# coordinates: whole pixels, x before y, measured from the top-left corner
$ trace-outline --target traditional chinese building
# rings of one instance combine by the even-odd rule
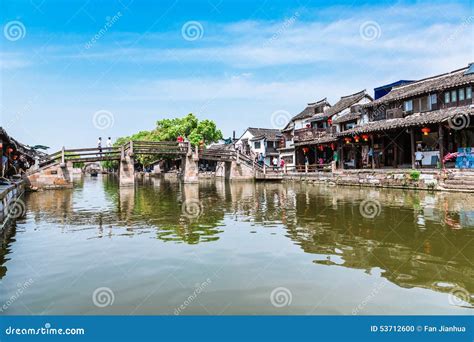
[[[333,160],[333,156],[338,147],[338,140],[337,133],[341,130],[340,127],[346,128],[361,124],[369,119],[362,117],[361,106],[370,102],[374,99],[364,90],[353,94],[341,97],[333,106],[325,108],[323,112],[316,113],[306,119],[306,127],[299,129],[295,129],[294,134],[295,158],[297,166],[306,164],[315,166],[315,168],[328,164]]]
[[[423,155],[422,167],[437,168],[448,154],[453,155],[453,162],[447,166],[453,166],[456,153],[464,153],[474,146],[474,134],[472,116],[474,112],[472,94],[474,79],[474,63],[469,66],[447,73],[427,78],[414,82],[393,87],[389,93],[379,99],[363,105],[358,121],[334,120],[341,126],[337,136],[342,144],[341,155],[341,168],[384,168],[415,167],[415,151],[421,151]]]

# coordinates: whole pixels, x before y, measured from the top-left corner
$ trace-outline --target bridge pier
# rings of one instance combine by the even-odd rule
[[[225,179],[234,181],[245,180],[251,180],[255,179],[255,172],[253,168],[241,162],[237,161],[231,161],[229,162],[225,162]]]
[[[135,182],[134,159],[133,157],[129,155],[125,155],[120,161],[119,172],[119,184],[121,187],[124,186],[134,186]]]
[[[198,160],[197,155],[191,153],[191,155],[186,155],[182,157],[182,178],[185,184],[186,183],[194,183],[198,182]]]
[[[40,189],[53,189],[72,188],[73,186],[72,180],[73,166],[73,162],[66,162],[62,163],[56,163],[44,168],[35,170],[35,171],[27,176],[29,182],[31,186],[36,187]]]

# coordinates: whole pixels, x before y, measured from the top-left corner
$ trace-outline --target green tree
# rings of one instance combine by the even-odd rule
[[[210,120],[204,120],[200,121],[194,114],[191,113],[181,118],[163,119],[157,121],[156,128],[150,131],[142,131],[127,137],[122,137],[116,140],[113,146],[121,146],[130,140],[135,141],[176,141],[179,136],[186,138],[194,146],[198,146],[202,140],[206,145],[218,141],[223,138],[222,132],[219,130],[214,122]],[[157,156],[138,156],[137,160],[144,165],[146,165],[162,157]],[[118,169],[118,163],[114,161],[106,161],[102,163],[104,168],[113,169]]]

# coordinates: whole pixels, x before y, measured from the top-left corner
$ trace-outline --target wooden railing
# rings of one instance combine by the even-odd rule
[[[321,171],[331,171],[331,163],[326,163],[324,164],[309,164],[305,165],[287,166],[285,168],[285,172],[298,172],[307,173]]]

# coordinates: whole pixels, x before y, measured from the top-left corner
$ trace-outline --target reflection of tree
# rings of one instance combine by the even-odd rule
[[[154,232],[159,240],[193,244],[216,241],[223,230],[224,220],[249,221],[257,227],[285,226],[288,237],[306,253],[315,254],[314,262],[318,264],[359,269],[369,273],[375,268],[381,268],[383,277],[402,287],[424,287],[440,291],[450,291],[451,287],[442,287],[438,283],[451,283],[472,293],[474,289],[474,247],[474,229],[465,229],[469,218],[461,219],[474,211],[474,202],[469,195],[419,192],[397,190],[322,186],[300,183],[292,184],[208,181],[197,184],[187,184],[144,177],[134,188],[119,188],[116,177],[103,177],[103,187],[107,204],[102,211],[85,210],[79,207],[83,189],[31,193],[27,199],[28,213],[37,223],[45,220],[80,229],[93,229],[102,237],[102,227],[113,226],[113,231],[124,227],[129,235],[139,234],[143,229]],[[359,206],[367,198],[381,203],[381,211],[373,220],[362,216]],[[183,204],[187,201],[199,203],[199,215],[191,216],[183,212]],[[2,246],[0,263],[5,266],[10,240]],[[6,271],[0,270],[0,277]]]

